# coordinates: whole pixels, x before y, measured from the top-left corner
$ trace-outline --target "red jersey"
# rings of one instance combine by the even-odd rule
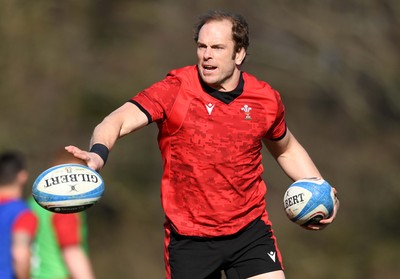
[[[217,92],[201,82],[196,66],[189,66],[181,69],[171,71],[166,78],[141,92],[130,100],[146,114],[150,122],[157,122],[159,129],[158,140],[164,167],[161,186],[162,205],[168,221],[179,234],[204,237],[213,237],[234,234],[254,220],[265,213],[265,202],[266,186],[261,177],[263,171],[261,150],[263,138],[279,139],[285,135],[286,129],[284,118],[284,108],[278,92],[274,90],[267,84],[246,73],[242,72],[238,87],[233,92]]]

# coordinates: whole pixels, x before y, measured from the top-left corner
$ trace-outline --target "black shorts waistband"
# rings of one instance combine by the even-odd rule
[[[249,229],[253,227],[259,222],[261,221],[261,215],[254,220],[252,221],[236,233],[230,235],[226,235],[211,237],[207,237],[188,235],[183,235],[178,233],[173,224],[173,223],[167,220],[167,222],[169,225],[171,232],[177,240],[182,239],[189,239],[201,241],[218,240],[226,240],[234,238],[238,236]]]

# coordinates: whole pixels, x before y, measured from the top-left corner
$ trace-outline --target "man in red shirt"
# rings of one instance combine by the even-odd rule
[[[28,179],[28,174],[25,159],[23,155],[17,152],[10,151],[0,154],[0,278],[5,279],[26,279],[30,278],[31,244],[36,232],[37,224],[37,220],[35,216],[29,209],[26,203],[22,199],[23,189]]]
[[[159,130],[158,140],[164,167],[161,188],[162,205],[166,215],[165,232],[165,258],[167,279],[220,278],[223,270],[229,279],[236,278],[284,279],[282,261],[265,207],[266,186],[262,178],[261,150],[263,142],[287,175],[293,180],[321,176],[308,154],[287,128],[284,118],[285,111],[279,94],[266,83],[240,70],[249,44],[247,23],[241,16],[215,11],[201,17],[196,29],[194,38],[197,45],[197,64],[172,71],[161,81],[144,90],[109,115],[95,128],[91,140],[91,148],[89,153],[71,145],[65,148],[75,156],[85,161],[89,167],[99,171],[104,165],[109,152],[119,138],[153,122],[157,123]],[[333,216],[315,225],[309,225],[309,229],[319,230],[334,220],[338,207],[338,201]]]

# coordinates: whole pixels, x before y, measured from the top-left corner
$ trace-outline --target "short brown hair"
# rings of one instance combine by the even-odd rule
[[[225,11],[218,11],[212,10],[214,11],[209,11],[199,17],[199,20],[195,26],[194,31],[194,39],[196,43],[198,40],[200,29],[207,23],[211,21],[215,21],[228,20],[232,23],[232,38],[235,44],[234,48],[235,52],[239,52],[243,47],[246,51],[249,46],[249,30],[248,25],[245,19],[241,15],[237,14],[230,13]]]
[[[14,182],[21,171],[26,170],[26,163],[24,155],[23,156],[20,152],[14,151],[7,151],[0,154],[0,187]]]

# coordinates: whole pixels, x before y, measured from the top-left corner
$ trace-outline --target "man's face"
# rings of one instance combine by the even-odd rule
[[[211,21],[202,26],[200,30],[197,45],[197,49],[198,67],[202,80],[207,84],[215,89],[222,91],[230,91],[236,88],[240,75],[240,71],[238,67],[244,59],[245,53],[244,48],[237,53],[234,52],[234,42],[232,38],[232,23],[226,19],[221,21]]]

